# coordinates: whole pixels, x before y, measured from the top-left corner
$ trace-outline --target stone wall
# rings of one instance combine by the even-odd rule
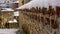
[[[6,22],[7,24],[9,20],[13,20],[14,17],[13,12],[14,11],[1,11],[1,19],[0,17],[1,21],[0,24],[0,28],[6,28],[5,24],[6,26]],[[8,23],[7,26],[9,25]]]
[[[32,7],[31,9],[24,9],[19,12],[20,13],[19,18],[20,23],[19,21],[20,29],[24,29],[22,30],[27,34],[60,34],[60,30],[59,32],[60,28],[60,23],[59,25],[60,22],[58,22],[59,17],[60,18],[59,14],[60,16],[60,11],[59,13],[60,9],[59,11],[60,7],[56,6],[56,10],[53,10],[55,9],[51,7],[53,6],[49,6],[48,11],[47,8],[43,7],[42,9],[37,7],[36,8]]]
[[[14,18],[14,13],[13,12],[15,11],[2,11],[2,16],[5,17],[9,20]]]
[[[40,24],[37,24],[39,23],[35,20],[31,19],[27,16],[20,12],[20,19],[19,17],[20,22],[19,23],[20,29],[24,29],[22,30],[27,34],[39,34],[40,32]]]

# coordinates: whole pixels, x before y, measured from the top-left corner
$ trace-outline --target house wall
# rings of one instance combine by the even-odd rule
[[[19,0],[19,6],[22,6],[23,4],[24,2],[24,4],[30,1],[31,0]]]

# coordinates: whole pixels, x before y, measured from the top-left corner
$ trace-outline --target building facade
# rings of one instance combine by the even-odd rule
[[[19,0],[19,6],[23,5],[31,0]]]
[[[19,0],[0,0],[0,4],[3,8],[8,7],[10,6],[10,2],[11,3]]]

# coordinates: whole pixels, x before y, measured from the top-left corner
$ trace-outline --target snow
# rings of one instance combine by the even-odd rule
[[[16,34],[16,31],[20,30],[18,29],[0,29],[0,34]]]
[[[1,11],[15,11],[13,9],[9,8],[2,8],[5,9]]]
[[[19,11],[15,11],[17,12],[14,12],[14,16],[19,16]]]
[[[11,2],[14,3],[19,3],[19,1],[14,1],[16,2]]]
[[[17,23],[17,20],[15,19],[12,20],[14,21],[8,21],[8,23]]]
[[[33,0],[29,2],[30,3],[25,4],[22,6],[21,6],[18,8],[16,9],[22,9],[29,8],[29,9],[33,7],[42,7],[40,8],[44,7],[48,8],[49,4],[50,5],[54,8],[57,6],[60,6],[60,0]]]

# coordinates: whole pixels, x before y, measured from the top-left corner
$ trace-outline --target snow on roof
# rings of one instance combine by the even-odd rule
[[[19,3],[19,1],[14,1],[16,2],[11,2],[14,3]]]
[[[25,4],[22,6],[21,6],[18,8],[16,9],[22,9],[29,8],[29,9],[33,7],[42,7],[40,8],[44,7],[48,8],[49,4],[50,5],[54,8],[56,6],[60,6],[60,0],[33,0],[29,2],[30,3]]]
[[[5,10],[0,10],[3,11],[15,11],[13,9],[9,8],[5,8]]]
[[[12,21],[8,21],[8,23],[17,23],[17,20],[15,19]]]

